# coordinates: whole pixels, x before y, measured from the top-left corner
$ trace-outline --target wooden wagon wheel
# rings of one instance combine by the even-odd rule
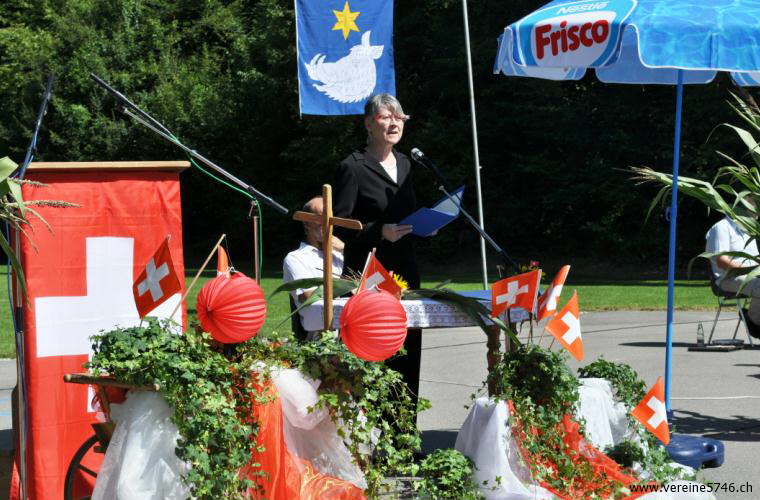
[[[76,491],[77,479],[82,474],[91,477],[93,484],[98,472],[94,467],[82,464],[86,457],[90,456],[95,453],[103,453],[103,451],[96,449],[101,444],[97,435],[93,435],[85,441],[75,453],[69,465],[65,479],[64,492],[64,500],[88,500],[91,498],[92,490],[83,495],[78,491]]]

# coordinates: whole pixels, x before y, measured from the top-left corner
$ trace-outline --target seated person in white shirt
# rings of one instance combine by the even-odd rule
[[[706,251],[711,253],[718,252],[742,252],[755,256],[759,255],[756,241],[752,240],[733,221],[726,217],[712,226],[706,235]],[[710,257],[713,276],[720,289],[729,292],[738,292],[746,280],[746,275],[731,277],[726,276],[727,270],[757,265],[754,261],[746,259],[739,259],[728,256]],[[751,279],[742,289],[741,293],[752,297],[748,312],[749,319],[756,325],[760,325],[760,278]]]
[[[285,283],[299,279],[323,277],[323,269],[322,228],[321,224],[312,222],[304,222],[305,241],[301,243],[298,249],[288,253],[283,263],[283,279]],[[344,244],[339,238],[333,237],[332,273],[336,278],[341,276],[343,268],[343,256],[342,252]],[[322,196],[310,199],[303,207],[303,211],[321,215],[324,207]],[[298,289],[291,292],[292,304],[297,305],[304,302],[316,288]]]

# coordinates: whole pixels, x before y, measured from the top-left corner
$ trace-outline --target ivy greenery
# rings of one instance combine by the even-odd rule
[[[505,354],[502,361],[489,376],[489,381],[495,382],[499,399],[512,401],[517,417],[512,424],[521,437],[523,448],[530,454],[533,463],[528,465],[534,478],[560,491],[581,481],[597,489],[587,492],[588,498],[615,498],[628,493],[624,485],[599,476],[589,464],[575,460],[572,452],[568,452],[559,429],[564,414],[573,414],[579,398],[579,381],[571,373],[565,362],[567,355],[564,351],[552,352],[529,343]],[[636,432],[635,440],[624,440],[604,451],[622,467],[633,467],[643,480],[652,480],[662,483],[679,479],[694,480],[695,476],[674,465],[667,452],[657,439],[636,420],[629,416],[629,424]],[[600,359],[578,370],[581,377],[596,377],[610,380],[616,399],[622,402],[630,409],[639,403],[645,395],[645,384],[629,365]],[[579,432],[584,433],[582,424]]]
[[[473,465],[470,459],[455,449],[445,449],[436,451],[426,457],[420,464],[420,473],[422,480],[414,483],[415,487],[421,498],[435,500],[451,499],[466,500],[481,500],[485,498],[473,480]]]
[[[192,465],[185,479],[194,498],[198,500],[235,499],[247,498],[245,492],[254,485],[250,480],[238,477],[238,470],[249,463],[258,426],[251,418],[252,405],[266,402],[265,398],[256,390],[250,366],[229,360],[221,354],[209,349],[210,340],[207,334],[187,333],[182,336],[171,332],[169,324],[150,319],[145,326],[115,329],[93,337],[93,356],[87,367],[96,374],[108,374],[121,381],[137,386],[159,385],[160,392],[174,410],[172,421],[177,425],[180,435],[175,452],[177,457]]]
[[[268,402],[261,390],[272,366],[287,366],[296,368],[309,377],[321,380],[319,391],[320,403],[327,406],[356,463],[363,469],[368,485],[367,496],[372,499],[389,488],[386,476],[416,475],[419,470],[413,455],[420,447],[420,436],[416,424],[416,413],[430,407],[424,398],[415,405],[399,374],[382,363],[365,362],[350,353],[333,332],[326,332],[319,339],[306,343],[282,342],[276,338],[254,338],[227,351],[227,356],[213,350],[213,341],[204,333],[189,332],[183,335],[172,333],[169,324],[150,319],[144,326],[115,329],[93,337],[94,356],[87,366],[96,374],[107,374],[134,386],[159,386],[161,394],[174,409],[173,421],[181,434],[175,452],[178,457],[193,466],[185,479],[195,499],[243,499],[253,482],[238,475],[240,468],[249,464],[259,424],[251,419],[253,405]],[[253,373],[251,366],[261,367]]]
[[[609,493],[608,482],[595,477],[595,471],[588,462],[574,460],[563,440],[563,434],[560,430],[564,415],[574,413],[574,408],[579,398],[579,382],[566,365],[566,352],[546,350],[535,344],[526,344],[504,354],[503,359],[489,375],[488,381],[494,383],[499,398],[513,403],[516,417],[511,420],[511,425],[520,436],[522,446],[531,457],[531,461],[527,464],[533,477],[559,491],[564,491],[569,484],[582,482],[604,485],[603,490],[587,492],[600,498]],[[613,485],[613,490],[619,490],[620,485]]]
[[[629,440],[623,440],[616,444],[606,447],[604,451],[605,454],[623,467],[632,468],[636,462],[640,463],[644,460],[645,455],[641,447]]]
[[[525,402],[529,405],[539,407],[541,414],[546,414],[549,423],[560,423],[563,415],[572,411],[572,404],[579,399],[578,389],[579,383],[568,368],[565,362],[566,356],[564,351],[552,351],[541,348],[535,344],[526,344],[504,354],[502,360],[488,376],[488,382],[494,382],[499,399],[512,400],[516,406]]]
[[[638,376],[634,369],[630,365],[623,363],[615,363],[601,358],[585,366],[578,369],[578,375],[582,378],[601,378],[610,381],[613,389],[615,398],[622,402],[630,409],[635,407],[644,397],[646,393],[646,385]]]

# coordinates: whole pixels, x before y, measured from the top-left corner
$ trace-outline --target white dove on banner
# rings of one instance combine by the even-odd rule
[[[322,54],[316,54],[309,63],[305,63],[306,70],[310,78],[323,84],[313,83],[314,87],[336,101],[343,103],[357,102],[364,99],[370,95],[376,86],[376,71],[375,60],[380,58],[384,49],[383,45],[370,45],[370,31],[366,31],[361,38],[361,43],[350,48],[349,54],[334,62],[325,62],[326,55]]]

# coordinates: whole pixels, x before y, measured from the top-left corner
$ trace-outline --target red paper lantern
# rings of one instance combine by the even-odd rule
[[[264,323],[266,316],[266,302],[260,286],[252,279],[238,272],[229,276],[221,275],[209,281],[203,286],[198,295],[196,306],[199,321],[203,329],[211,334],[215,340],[227,344],[243,342],[256,335]]]
[[[357,356],[368,361],[384,361],[396,353],[404,343],[407,333],[407,319],[405,311],[399,300],[394,296],[383,290],[364,290],[348,300],[341,314],[340,319],[341,338],[349,350]]]

